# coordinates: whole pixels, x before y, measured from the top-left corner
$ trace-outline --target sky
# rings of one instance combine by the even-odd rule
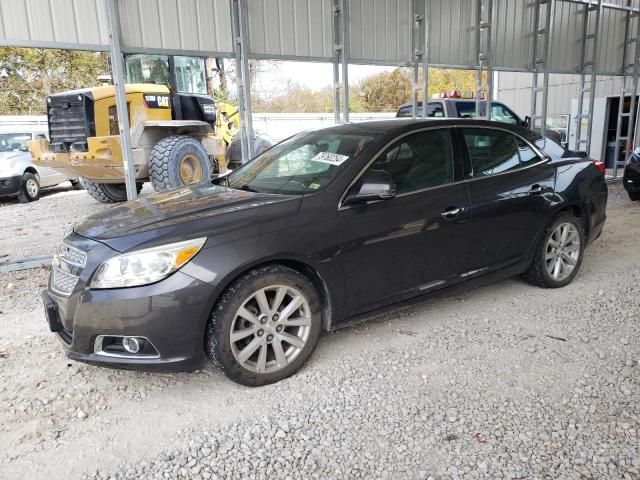
[[[283,61],[281,62],[264,62],[258,75],[256,88],[266,93],[275,93],[281,90],[282,86],[287,84],[289,80],[311,89],[316,90],[332,85],[333,77],[333,67],[332,63],[302,62]],[[381,72],[392,70],[396,67],[387,67],[363,65],[349,65],[349,84],[355,84],[366,77]]]

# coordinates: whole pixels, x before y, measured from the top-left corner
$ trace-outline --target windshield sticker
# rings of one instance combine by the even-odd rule
[[[316,183],[310,183],[312,184],[308,185],[308,188],[315,190],[317,190],[320,186],[320,184]]]
[[[326,152],[320,152],[309,160],[333,165],[338,166],[345,162],[349,157],[349,156],[334,153]]]

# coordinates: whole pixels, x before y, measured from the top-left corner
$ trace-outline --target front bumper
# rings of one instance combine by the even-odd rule
[[[22,175],[15,175],[8,177],[0,177],[0,196],[11,195],[15,195],[19,193],[22,185]]]
[[[623,186],[627,192],[636,193],[640,193],[640,164],[633,163],[626,166],[623,177]]]
[[[204,350],[204,335],[212,303],[213,286],[179,271],[162,281],[152,285],[119,289],[101,290],[82,289],[67,297],[58,294],[50,287],[42,294],[50,329],[58,334],[65,347],[67,356],[71,359],[99,366],[131,370],[172,372],[193,370],[201,367],[205,359]],[[153,358],[128,354],[120,356],[101,352],[96,343],[97,338],[104,335],[115,337],[131,336],[146,337],[159,354]]]

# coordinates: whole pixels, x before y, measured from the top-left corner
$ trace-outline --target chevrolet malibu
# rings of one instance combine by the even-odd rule
[[[174,371],[200,368],[207,357],[234,381],[253,387],[278,381],[298,371],[312,353],[322,330],[332,330],[418,300],[455,285],[484,282],[521,274],[534,285],[551,288],[563,287],[573,280],[582,264],[585,247],[600,235],[604,225],[607,191],[601,172],[583,153],[571,152],[525,128],[477,120],[407,120],[403,119],[337,126],[295,136],[276,145],[226,177],[142,198],[83,219],[66,236],[53,261],[48,289],[42,293],[50,329],[61,338],[69,358],[96,365],[139,370]]]

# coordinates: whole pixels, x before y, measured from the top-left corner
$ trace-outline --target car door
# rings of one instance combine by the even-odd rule
[[[38,173],[40,186],[43,188],[55,185],[64,182],[68,178],[63,174],[62,174],[56,170],[49,168],[40,166],[36,166],[31,163]],[[33,138],[36,140],[47,137],[43,134],[33,134]]]
[[[361,174],[364,179],[368,173],[382,170],[392,177],[398,192],[394,198],[358,206],[339,207],[340,249],[344,267],[345,282],[350,314],[354,315],[439,288],[451,282],[463,269],[468,246],[467,230],[469,198],[466,184],[463,180],[459,149],[452,144],[450,129],[424,129],[406,134],[385,148]]]
[[[469,272],[479,273],[515,263],[527,254],[537,233],[541,227],[553,196],[555,181],[555,170],[550,164],[547,158],[521,137],[506,130],[487,127],[477,128],[461,128],[461,133],[467,148],[469,193],[471,201],[472,228],[470,237]]]

